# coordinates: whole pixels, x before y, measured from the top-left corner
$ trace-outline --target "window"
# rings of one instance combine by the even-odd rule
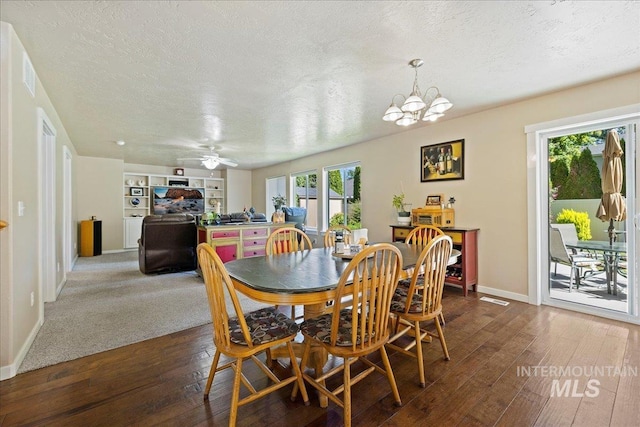
[[[314,172],[306,172],[298,174],[292,175],[293,198],[289,201],[289,205],[292,206],[303,207],[307,209],[306,226],[306,230],[317,230],[318,225],[317,214],[317,208],[318,204],[317,195],[317,174]]]
[[[327,203],[327,215],[326,222],[327,226],[340,225],[345,225],[353,229],[357,229],[361,228],[360,174],[361,170],[359,163],[346,164],[337,167],[325,168],[327,187],[326,197]]]
[[[281,177],[268,178],[266,181],[266,212],[268,217],[270,218],[272,213],[272,209],[274,209],[273,198],[276,196],[281,195],[286,197],[286,176],[279,176]]]

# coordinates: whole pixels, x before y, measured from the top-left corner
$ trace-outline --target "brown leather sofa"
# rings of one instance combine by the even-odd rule
[[[139,267],[141,272],[145,274],[193,270],[197,268],[196,248],[197,244],[197,233],[195,217],[190,214],[166,214],[164,215],[148,215],[143,220],[141,237],[138,242]]]

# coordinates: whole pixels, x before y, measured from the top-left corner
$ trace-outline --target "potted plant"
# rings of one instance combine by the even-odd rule
[[[279,194],[278,195],[273,197],[272,200],[274,205],[275,211],[279,211],[287,202],[286,198]]]
[[[392,201],[392,205],[397,209],[398,215],[397,220],[399,224],[405,225],[409,225],[411,221],[410,216],[410,208],[411,204],[404,202],[405,196],[403,192],[398,195],[394,195]]]

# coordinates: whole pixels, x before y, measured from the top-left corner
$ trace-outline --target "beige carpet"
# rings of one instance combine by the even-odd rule
[[[21,373],[171,333],[207,323],[211,321],[205,288],[202,279],[194,272],[186,272],[156,275],[144,275],[138,269],[137,252],[123,252],[79,259],[68,277],[66,284],[55,302],[45,304],[45,321],[19,369]],[[264,305],[240,295],[244,311],[249,311]]]

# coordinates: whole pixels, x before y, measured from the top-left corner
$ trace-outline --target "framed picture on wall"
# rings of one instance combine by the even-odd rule
[[[421,182],[425,182],[464,179],[464,139],[461,139],[452,141],[430,145],[422,146],[421,149],[420,165],[421,171]]]
[[[130,195],[133,196],[143,196],[143,188],[139,187],[131,187],[130,190]]]

